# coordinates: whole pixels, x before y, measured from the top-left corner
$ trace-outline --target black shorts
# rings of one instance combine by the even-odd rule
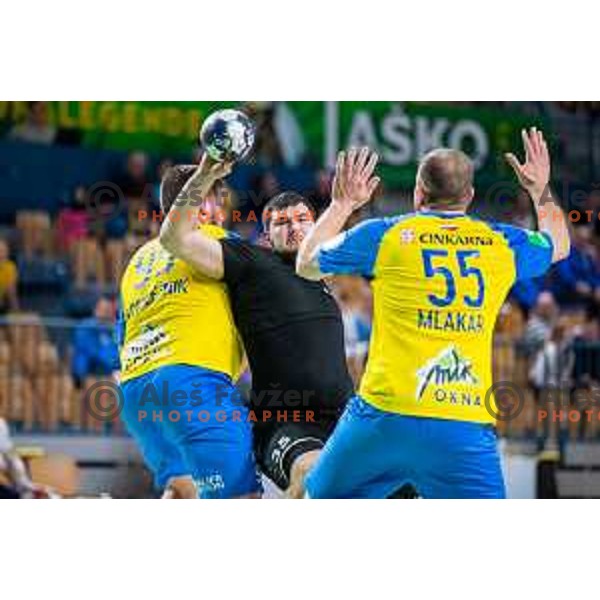
[[[281,489],[285,491],[289,486],[291,469],[294,462],[298,457],[308,452],[322,449],[325,445],[335,426],[336,420],[331,420],[317,424],[297,423],[289,423],[273,424],[269,426],[254,426],[254,443],[256,460],[262,472]],[[387,497],[391,499],[413,499],[420,498],[417,490],[408,483]]]
[[[321,450],[324,446],[332,430],[335,423],[322,424],[314,423],[277,423],[266,426],[257,426],[254,430],[254,443],[256,460],[262,472],[282,490],[288,489],[290,482],[290,474],[293,463],[300,456],[310,451]]]

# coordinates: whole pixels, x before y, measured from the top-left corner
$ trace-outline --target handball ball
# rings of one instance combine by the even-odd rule
[[[226,109],[214,113],[207,118],[203,124],[200,133],[200,140],[203,147],[212,159],[220,162],[227,161],[239,161],[246,157],[254,145],[256,132],[254,124],[248,116],[241,111],[230,109]]]

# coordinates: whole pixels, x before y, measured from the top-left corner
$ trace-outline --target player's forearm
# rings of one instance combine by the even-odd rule
[[[547,187],[543,190],[529,190],[533,202],[537,217],[539,230],[548,234],[551,238],[553,242],[553,262],[557,262],[566,258],[570,252],[570,238],[566,215],[553,195],[549,187]]]
[[[210,192],[215,182],[214,178],[198,169],[182,189],[169,212],[165,217],[160,230],[160,241],[164,248],[175,256],[185,260],[188,247],[187,238],[198,229],[198,220],[189,218],[190,205],[198,206],[198,201],[204,199]],[[198,215],[201,210],[198,208]]]
[[[307,279],[319,279],[323,276],[319,269],[317,258],[317,254],[321,245],[336,237],[342,230],[352,211],[336,203],[332,203],[318,220],[314,227],[302,243],[298,253],[296,269],[298,274]]]
[[[207,197],[218,178],[200,168],[182,190],[162,225],[160,235],[160,240],[163,247],[174,256],[186,262],[196,271],[207,277],[219,280],[224,276],[224,269],[222,248],[220,243],[205,233],[198,225],[201,220],[189,218],[190,214],[176,214],[180,207],[190,206],[190,200],[196,205]],[[198,216],[203,208],[197,208]]]

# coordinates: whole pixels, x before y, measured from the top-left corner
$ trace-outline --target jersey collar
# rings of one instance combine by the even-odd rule
[[[422,216],[434,216],[448,218],[453,218],[462,217],[466,216],[466,211],[450,211],[432,210],[424,208],[417,212],[417,215]]]

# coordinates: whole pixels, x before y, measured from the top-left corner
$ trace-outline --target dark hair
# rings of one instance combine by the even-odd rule
[[[162,180],[160,190],[160,203],[161,209],[164,215],[168,214],[180,193],[197,169],[197,165],[176,165],[167,169]],[[217,198],[223,202],[223,208],[229,213],[231,209],[231,192],[224,182],[220,180],[213,185],[213,191]]]
[[[288,208],[303,204],[307,206],[313,215],[314,220],[317,215],[313,205],[310,201],[300,194],[296,192],[291,192],[287,191],[279,194],[273,198],[265,205],[262,216],[263,225],[265,229],[268,229],[273,212],[282,211]]]
[[[166,215],[169,211],[183,188],[198,168],[194,165],[176,165],[167,169],[162,180],[160,190],[160,203],[162,211]]]
[[[421,160],[418,172],[418,177],[424,193],[426,204],[454,204],[459,203],[465,199],[473,185],[473,165],[468,156],[459,150],[451,149],[438,149],[430,152]]]

